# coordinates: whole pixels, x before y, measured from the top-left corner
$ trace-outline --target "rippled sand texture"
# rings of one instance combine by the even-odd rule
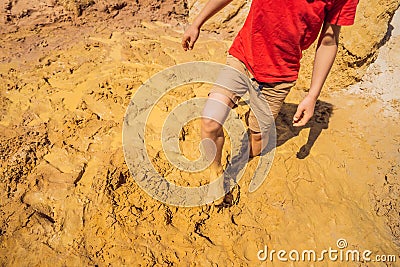
[[[177,24],[196,3],[191,3],[180,13],[166,11],[156,19],[168,21],[168,13],[175,26],[158,22],[145,22],[146,15],[139,17],[132,7],[110,6],[104,11],[85,12],[99,6],[90,3],[72,7],[76,15],[59,6],[61,19],[29,27],[29,16],[12,17],[0,39],[0,191],[0,264],[7,266],[80,266],[84,265],[179,266],[258,266],[257,252],[266,245],[271,249],[299,250],[310,249],[321,251],[330,247],[335,248],[339,237],[347,240],[349,249],[371,250],[373,255],[388,254],[399,255],[400,229],[399,223],[400,159],[397,109],[384,113],[386,100],[347,94],[343,88],[363,76],[369,62],[377,57],[379,44],[360,62],[350,67],[346,62],[365,52],[353,39],[347,39],[341,50],[348,57],[339,60],[317,107],[315,116],[309,124],[300,129],[291,127],[291,119],[298,103],[306,93],[301,89],[309,72],[309,63],[302,68],[304,80],[290,94],[277,120],[278,144],[274,162],[266,181],[255,193],[248,193],[248,186],[252,172],[257,164],[257,159],[251,160],[239,185],[233,192],[233,200],[229,203],[192,208],[177,208],[157,202],[139,188],[124,162],[121,134],[125,110],[137,88],[155,73],[175,64],[196,60],[223,62],[230,38],[204,31],[195,51],[185,53],[180,49],[181,25]],[[149,145],[148,150],[157,169],[171,179],[193,182],[191,176],[175,169],[164,158],[156,134],[160,124],[156,118],[165,117],[169,109],[184,99],[207,96],[207,86],[193,86],[166,97],[156,111],[148,130]],[[198,155],[197,145],[199,126],[196,121],[185,126],[180,144],[185,153]],[[360,25],[373,14],[379,22],[399,5],[389,1],[385,5],[380,2],[360,13]],[[320,266],[386,266],[378,263],[336,263],[325,261]],[[370,28],[383,38],[387,32],[388,18],[383,25]],[[129,18],[136,13],[131,25],[121,23],[123,17]],[[262,263],[269,266],[283,266],[279,261]],[[247,111],[240,106],[237,111],[242,119]],[[400,43],[388,41],[396,51]],[[38,5],[35,10],[49,10],[46,6]],[[310,263],[294,263],[294,266],[310,266]],[[229,148],[224,150],[224,158],[229,158]],[[46,19],[31,11],[35,19]],[[110,16],[101,22],[101,14]],[[305,63],[312,57],[306,54]],[[378,13],[384,8],[390,12]]]

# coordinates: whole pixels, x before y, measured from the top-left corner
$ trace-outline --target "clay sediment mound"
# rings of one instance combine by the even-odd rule
[[[35,0],[31,1],[23,0],[5,0],[0,8],[0,23],[2,24],[1,33],[10,32],[22,27],[33,27],[48,25],[60,22],[68,22],[80,25],[91,22],[99,22],[109,20],[117,21],[120,27],[128,27],[137,26],[140,21],[144,20],[149,21],[153,21],[157,20],[172,23],[185,20],[189,14],[188,6],[186,1],[169,0],[164,1],[150,0],[138,0],[134,1],[114,0],[109,1],[101,0]]]

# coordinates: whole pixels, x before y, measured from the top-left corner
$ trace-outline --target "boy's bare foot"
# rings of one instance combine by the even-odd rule
[[[206,196],[205,198],[205,202],[208,203],[214,202],[214,204],[223,200],[224,192],[224,181],[223,179],[219,179],[217,183],[210,186]],[[215,181],[220,177],[223,176],[224,171],[222,165],[216,163],[212,163],[209,169],[210,184]]]

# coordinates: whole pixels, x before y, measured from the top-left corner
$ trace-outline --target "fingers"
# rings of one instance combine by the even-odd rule
[[[309,120],[311,119],[312,115],[312,114],[303,109],[298,109],[295,115],[294,114],[293,122],[293,126],[300,127],[306,125]]]
[[[304,116],[297,122],[293,123],[293,126],[298,127],[300,127],[305,126],[312,116]]]
[[[190,44],[190,37],[188,36],[184,36],[182,40],[182,46],[185,51],[186,51],[191,48],[188,47],[190,47],[189,42]]]
[[[189,43],[189,50],[192,50],[194,46],[194,41],[191,37]]]
[[[304,109],[303,109],[299,107],[298,107],[296,112],[293,118],[293,122],[292,120],[293,125],[298,124],[301,120],[303,117],[303,115]]]
[[[185,51],[193,49],[196,41],[197,41],[199,34],[199,29],[195,28],[197,27],[189,27],[184,34],[182,40],[182,46]]]
[[[189,36],[185,36],[182,40],[182,46],[185,51],[190,50],[192,50],[194,46],[195,41],[194,40],[194,39]]]
[[[313,116],[316,103],[316,99],[312,97],[306,96],[303,100],[298,106],[297,110],[293,118],[293,126],[299,127],[301,126],[305,126],[312,117]]]

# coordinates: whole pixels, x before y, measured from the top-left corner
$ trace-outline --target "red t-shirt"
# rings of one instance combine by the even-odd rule
[[[337,25],[353,25],[358,0],[285,0],[281,1],[275,0],[253,0],[248,16],[243,27],[235,39],[229,51],[229,53],[245,63],[247,67],[258,81],[267,83],[289,81],[293,81],[297,80],[303,50],[307,49],[317,38],[324,21]]]

